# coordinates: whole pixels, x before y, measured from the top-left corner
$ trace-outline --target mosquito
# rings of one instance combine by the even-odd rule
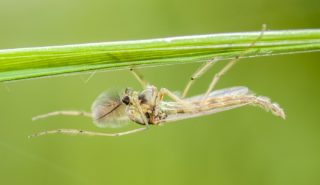
[[[127,131],[115,133],[110,133],[98,132],[74,129],[60,129],[45,131],[34,134],[28,137],[33,137],[51,134],[84,135],[91,136],[121,136],[143,131],[149,129],[150,125],[161,125],[167,123],[216,113],[248,105],[258,106],[268,111],[271,111],[274,115],[285,119],[285,114],[281,107],[276,103],[272,103],[270,99],[266,97],[256,95],[246,87],[234,87],[217,90],[214,89],[221,76],[222,76],[248,52],[262,37],[266,29],[264,25],[261,33],[247,48],[228,62],[219,72],[215,74],[206,92],[196,96],[186,97],[193,83],[221,59],[216,57],[204,63],[192,76],[182,92],[180,96],[165,88],[158,88],[146,82],[141,74],[133,68],[129,68],[131,72],[137,80],[143,86],[143,91],[136,91],[130,88],[126,88],[122,94],[110,93],[102,93],[94,102],[91,108],[91,112],[75,111],[57,111],[33,117],[34,120],[60,115],[75,116],[84,116],[92,118],[94,124],[99,127],[117,127],[131,121],[139,124],[143,127]],[[168,97],[172,101],[165,101],[163,97]]]

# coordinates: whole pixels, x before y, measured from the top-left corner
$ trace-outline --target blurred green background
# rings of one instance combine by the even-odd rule
[[[139,90],[139,85],[127,70],[100,72],[94,75],[87,84],[83,82],[90,74],[81,74],[20,81],[0,84],[0,184],[66,184],[70,185],[105,184],[157,185],[164,184],[184,185],[191,184],[244,185],[312,185],[320,184],[320,133],[319,117],[320,93],[319,53],[300,54],[249,59],[244,59],[219,82],[218,88],[242,85],[247,86],[258,94],[267,96],[282,106],[287,114],[287,120],[282,120],[256,107],[246,107],[209,116],[187,120],[152,129],[147,132],[121,137],[110,138],[55,135],[31,139],[27,139],[28,135],[41,130],[60,128],[75,128],[111,132],[116,132],[138,127],[135,123],[121,129],[96,129],[89,119],[80,117],[56,117],[35,122],[30,121],[32,116],[56,110],[67,109],[89,110],[92,102],[98,94],[107,89],[122,89],[129,86]],[[142,39],[184,35],[261,30],[262,23],[267,23],[270,30],[290,29],[320,28],[320,0],[245,0],[241,1],[225,0],[200,0],[196,1],[176,0],[33,0],[0,0],[0,49],[11,48],[69,44],[108,41]],[[199,63],[145,68],[140,70],[152,84],[174,90],[181,90]],[[191,94],[203,93],[213,75],[223,63],[211,70],[192,89]]]

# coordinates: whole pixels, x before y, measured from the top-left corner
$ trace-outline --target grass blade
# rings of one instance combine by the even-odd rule
[[[190,36],[143,40],[97,43],[72,45],[28,48],[10,49],[0,50],[0,82],[63,74],[102,69],[110,69],[144,65],[149,66],[156,65],[173,64],[198,61],[204,61],[217,56],[225,59],[233,57],[245,49],[258,37],[261,32],[230,33],[203,35]],[[309,30],[266,31],[263,37],[244,57],[253,57],[296,53],[320,51],[320,29],[311,29]]]

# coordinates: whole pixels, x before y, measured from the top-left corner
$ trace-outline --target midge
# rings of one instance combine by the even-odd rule
[[[186,98],[188,92],[194,81],[200,77],[220,59],[214,58],[205,63],[194,73],[184,89],[183,94],[179,96],[164,88],[159,89],[156,87],[147,83],[138,72],[131,68],[130,70],[135,77],[143,87],[142,91],[135,91],[127,87],[122,94],[102,93],[94,102],[92,106],[91,113],[79,111],[57,111],[34,117],[33,120],[59,115],[68,115],[75,116],[79,115],[91,117],[94,123],[99,127],[116,127],[131,120],[143,126],[137,129],[116,133],[107,133],[73,129],[61,129],[45,131],[31,135],[30,137],[52,134],[87,135],[90,136],[121,136],[149,129],[149,125],[159,125],[165,123],[211,114],[236,108],[247,105],[259,106],[279,117],[285,119],[285,114],[278,104],[271,102],[269,98],[261,96],[257,96],[250,91],[245,87],[234,87],[213,91],[221,76],[225,74],[228,70],[258,42],[263,35],[265,29],[265,25],[262,31],[255,41],[250,44],[248,48],[228,62],[213,78],[206,92],[200,95]],[[172,101],[163,101],[166,95]]]

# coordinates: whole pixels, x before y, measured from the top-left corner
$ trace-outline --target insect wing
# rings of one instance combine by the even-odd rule
[[[209,94],[208,98],[222,98],[228,96],[228,97],[235,96],[239,96],[244,95],[251,94],[247,87],[239,86],[237,87],[235,87],[227,88],[219,90],[213,91]],[[201,99],[205,96],[202,94],[200,95],[194,96],[186,99],[186,101],[192,101],[203,100]]]
[[[129,118],[126,115],[125,110],[126,106],[122,103],[120,97],[116,92],[112,92],[108,91],[103,93],[98,96],[92,105],[91,109],[94,123],[99,127],[111,127],[113,128],[122,126],[129,122]]]
[[[192,113],[187,113],[171,114],[164,120],[161,121],[163,122],[171,122],[186,119],[202,116],[212,114],[229,110],[240,107],[248,104],[246,103],[241,103],[243,104],[232,105],[221,107],[214,108],[209,110]],[[240,86],[238,87],[233,87],[214,91],[209,94],[208,99],[212,99],[216,98],[218,99],[226,97],[232,97],[241,96],[245,95],[252,94],[248,89],[249,88],[245,87]],[[204,94],[185,99],[188,102],[197,102],[202,101]],[[170,109],[171,108],[178,107],[175,102],[167,102],[165,106]]]
[[[212,114],[229,110],[240,107],[246,105],[247,105],[247,103],[243,103],[243,104],[234,105],[225,107],[221,107],[212,109],[207,111],[198,112],[194,113],[186,113],[174,114],[168,115],[168,117],[164,120],[160,121],[163,122],[171,122],[181,120],[197,117],[208,115]]]

